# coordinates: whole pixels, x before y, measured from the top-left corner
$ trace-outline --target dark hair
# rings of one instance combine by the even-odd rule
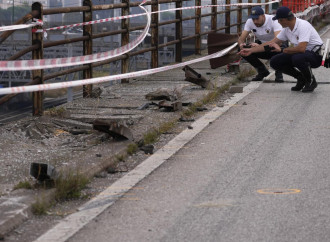
[[[295,17],[296,16],[292,15],[287,18],[288,21],[292,21]]]

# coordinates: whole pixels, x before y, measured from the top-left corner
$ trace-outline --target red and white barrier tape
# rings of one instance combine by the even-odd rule
[[[72,57],[51,59],[28,60],[6,61],[0,61],[0,71],[10,71],[33,70],[51,68],[67,67],[69,66],[87,64],[96,62],[101,61],[119,56],[132,50],[133,49],[144,40],[150,27],[151,15],[145,8],[140,6],[146,2],[145,0],[138,6],[146,13],[133,15],[123,16],[112,18],[108,18],[113,20],[118,19],[122,19],[131,17],[136,16],[147,15],[148,21],[147,25],[142,34],[135,40],[126,45],[116,49],[106,52],[83,56]],[[264,3],[252,3],[232,4],[216,5],[196,6],[173,9],[162,10],[157,12],[164,12],[180,10],[186,9],[203,8],[209,7],[230,6],[260,5],[264,5],[273,3],[278,1],[278,0],[270,2]],[[91,22],[80,23],[83,24],[91,24],[98,21],[89,21]]]
[[[142,10],[146,12],[147,18],[147,24],[141,35],[133,41],[123,46],[113,50],[101,53],[98,53],[90,55],[73,57],[62,58],[50,59],[26,60],[10,61],[0,61],[0,71],[11,71],[30,70],[34,70],[48,68],[52,68],[65,67],[69,66],[87,64],[91,63],[105,60],[119,56],[126,53],[130,51],[140,44],[144,40],[148,33],[150,27],[151,21],[151,15],[142,5],[147,1],[145,0],[139,5]]]
[[[132,18],[140,16],[147,15],[144,13],[140,13],[142,14],[137,14],[108,18],[80,23],[68,25],[61,26],[45,29],[34,29],[33,32],[45,32],[54,30],[58,30],[68,28],[76,27],[95,24],[99,23],[103,23],[113,21]],[[266,5],[274,3],[281,1],[279,0],[269,2],[265,3],[245,3],[227,4],[213,5],[195,6],[176,8],[163,10],[159,11],[151,12],[151,14],[168,12],[172,11],[185,10],[192,9],[205,8],[216,7],[237,6],[247,6]]]
[[[57,89],[86,85],[90,84],[94,84],[106,82],[123,79],[142,76],[148,75],[177,68],[187,65],[223,56],[230,52],[234,48],[237,46],[237,42],[223,50],[213,54],[186,62],[168,66],[160,67],[158,68],[139,71],[128,73],[96,78],[81,80],[65,82],[57,83],[43,84],[30,86],[26,86],[3,88],[0,89],[0,95],[31,92],[42,91]]]
[[[16,30],[21,29],[29,28],[39,25],[43,25],[43,21],[38,19],[37,19],[33,21],[36,21],[29,24],[22,24],[18,25],[4,26],[0,27],[0,32],[12,30]]]

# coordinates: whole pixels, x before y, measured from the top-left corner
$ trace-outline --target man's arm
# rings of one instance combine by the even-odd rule
[[[281,52],[281,48],[279,46],[282,42],[282,40],[279,40],[276,36],[273,40],[266,42],[260,45],[256,46],[252,48],[240,50],[239,54],[243,56],[248,56],[252,54],[252,53],[263,52],[265,51],[264,46],[268,45],[275,48],[273,51],[277,52]]]
[[[245,41],[249,34],[249,32],[245,30],[244,29],[241,35],[238,39],[238,45],[240,46],[241,50],[242,48],[245,43]]]
[[[283,53],[290,54],[303,53],[307,50],[306,49],[308,42],[300,42],[297,46],[293,47],[284,48],[283,51]]]

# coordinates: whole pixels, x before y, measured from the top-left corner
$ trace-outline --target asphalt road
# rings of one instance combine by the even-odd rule
[[[291,83],[281,84],[263,83],[256,91],[250,94],[209,126],[175,155],[141,182],[120,200],[84,228],[68,241],[254,241],[328,241],[330,237],[330,168],[329,164],[330,150],[330,116],[329,101],[330,85],[321,83],[314,93],[290,92]]]

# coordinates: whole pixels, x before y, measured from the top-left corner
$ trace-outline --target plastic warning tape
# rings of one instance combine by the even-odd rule
[[[148,21],[147,25],[142,34],[138,38],[126,45],[110,51],[106,52],[89,55],[73,57],[61,58],[49,59],[27,60],[5,61],[0,61],[0,71],[13,71],[32,70],[56,68],[72,66],[77,65],[87,64],[101,61],[116,57],[126,53],[130,51],[140,44],[145,38],[148,33],[150,26],[151,19],[150,14],[142,5],[147,1],[145,0],[138,6],[146,13],[141,14],[117,17],[109,19],[122,19],[127,18],[130,16],[136,16],[147,15]],[[213,5],[197,6],[199,8],[211,7],[218,6],[226,6],[255,5],[270,4],[278,1],[278,0],[266,3],[251,3],[219,5]],[[192,9],[196,8],[196,6],[188,7],[174,9],[170,9],[158,11],[159,12],[163,12],[180,10],[185,9]],[[85,22],[87,23],[91,23],[96,21]]]
[[[96,78],[87,79],[81,80],[46,84],[42,84],[30,86],[11,87],[5,88],[0,88],[0,95],[31,92],[42,91],[72,87],[100,83],[130,78],[148,75],[181,67],[191,64],[215,58],[224,56],[237,46],[237,42],[223,50],[207,56],[185,62],[173,65],[156,68],[128,73],[109,76]]]
[[[142,14],[135,14],[123,16],[108,18],[80,23],[55,27],[46,29],[34,29],[33,32],[45,32],[55,30],[59,30],[67,28],[79,27],[80,26],[91,25],[99,23],[103,23],[113,21],[132,18],[147,15],[144,13],[140,13]],[[265,3],[245,3],[227,4],[213,5],[195,6],[176,8],[168,9],[159,11],[151,12],[151,14],[161,13],[173,11],[184,10],[192,9],[205,8],[216,7],[237,6],[254,6],[259,5],[257,6],[264,5],[268,5],[274,3],[279,2],[279,0],[269,2]]]
[[[48,59],[28,60],[6,61],[0,61],[0,71],[10,71],[33,70],[51,68],[65,67],[69,66],[87,64],[101,61],[116,57],[126,53],[130,51],[136,47],[144,40],[148,33],[150,27],[151,21],[151,16],[149,12],[141,5],[146,2],[144,1],[138,6],[146,13],[147,17],[147,24],[145,28],[141,34],[133,41],[123,46],[113,50],[105,52],[82,56],[62,58]]]
[[[38,19],[34,19],[34,22],[33,22],[29,24],[22,24],[18,25],[4,26],[0,27],[0,32],[14,30],[29,28],[37,26],[43,25],[43,21]]]

